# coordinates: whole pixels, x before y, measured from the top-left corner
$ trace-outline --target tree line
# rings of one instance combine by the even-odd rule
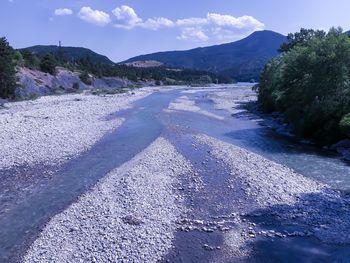
[[[280,48],[281,55],[267,63],[261,73],[258,98],[263,110],[267,112],[277,111],[283,113],[286,118],[294,127],[296,134],[301,137],[311,139],[322,145],[328,145],[350,136],[350,39],[347,34],[343,32],[341,28],[333,28],[326,32],[321,30],[303,29],[294,34],[289,34],[286,42]]]

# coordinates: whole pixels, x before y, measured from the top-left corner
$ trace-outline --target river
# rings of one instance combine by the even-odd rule
[[[346,192],[350,190],[350,166],[337,155],[309,145],[302,144],[290,138],[278,134],[263,125],[260,119],[253,114],[248,113],[231,116],[228,111],[216,109],[210,94],[232,90],[251,93],[251,87],[247,84],[241,84],[205,89],[200,89],[196,92],[186,92],[189,88],[164,92],[157,92],[137,102],[133,108],[114,114],[126,118],[124,124],[114,132],[107,135],[86,153],[64,165],[53,179],[42,185],[38,185],[35,193],[28,197],[22,202],[11,207],[5,212],[0,215],[0,258],[6,260],[15,259],[17,255],[21,254],[35,238],[40,230],[51,217],[64,209],[80,195],[86,191],[112,169],[119,166],[129,160],[153,142],[159,135],[164,134],[170,138],[174,137],[172,128],[179,127],[190,133],[203,133],[254,152],[278,163],[285,165],[306,176],[327,184],[336,189]],[[198,107],[221,118],[214,118],[209,115],[188,111],[164,111],[170,102],[181,96],[185,96],[191,101],[195,101]]]

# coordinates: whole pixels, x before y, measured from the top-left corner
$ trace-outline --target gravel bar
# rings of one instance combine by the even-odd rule
[[[172,246],[172,241],[176,227],[175,223],[185,211],[181,196],[177,192],[178,176],[191,172],[191,164],[183,158],[168,141],[161,137],[133,159],[110,173],[105,177],[89,192],[81,196],[78,201],[59,214],[52,218],[43,230],[38,239],[34,242],[24,258],[24,262],[139,262],[156,262],[162,258]]]
[[[170,103],[169,106],[167,110],[171,112],[172,111],[187,111],[196,113],[200,114],[213,118],[221,120],[225,119],[223,117],[212,113],[208,111],[202,109],[198,106],[196,105],[195,101],[191,100],[190,100],[188,96],[181,96],[173,102]]]
[[[231,170],[232,181],[238,180],[243,183],[243,190],[256,202],[251,204],[251,209],[246,214],[255,217],[272,216],[281,223],[287,225],[297,225],[302,226],[307,230],[306,235],[316,237],[323,242],[334,244],[350,244],[350,200],[349,196],[338,191],[332,189],[326,185],[303,176],[295,172],[289,168],[266,159],[261,156],[238,147],[221,141],[205,135],[195,135],[199,142],[210,146],[212,155],[219,160],[223,161]]]
[[[218,90],[215,92],[211,92],[207,95],[209,99],[213,101],[215,105],[214,108],[220,110],[225,110],[232,114],[236,114],[241,113],[247,111],[241,107],[241,104],[257,100],[257,93],[252,90],[251,84],[247,84],[247,86],[231,86],[224,90]]]
[[[0,152],[0,169],[16,166],[43,164],[51,165],[55,163],[59,164],[75,156],[88,149],[106,133],[116,128],[122,124],[123,118],[106,118],[107,116],[116,112],[122,109],[130,108],[133,102],[150,94],[151,90],[143,89],[133,93],[104,96],[98,96],[81,94],[54,96],[45,96],[33,101],[26,101],[10,103],[6,103],[0,111],[0,144],[3,148]]]

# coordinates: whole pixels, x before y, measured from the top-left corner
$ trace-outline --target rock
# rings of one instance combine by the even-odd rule
[[[209,244],[205,244],[202,246],[204,250],[211,251],[215,250],[215,248],[211,246],[207,245]]]
[[[214,232],[214,230],[210,228],[204,227],[203,226],[202,231],[209,233]]]
[[[122,218],[122,219],[124,223],[131,225],[137,225],[135,226],[143,224],[143,221],[130,215],[128,216]]]

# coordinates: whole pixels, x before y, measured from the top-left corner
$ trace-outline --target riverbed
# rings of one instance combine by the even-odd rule
[[[75,151],[65,160],[44,156],[41,163],[40,145],[36,151],[35,158],[30,156],[26,160],[40,160],[4,167],[2,175],[9,179],[14,174],[16,179],[12,185],[6,184],[2,186],[3,196],[11,196],[25,186],[31,190],[18,198],[3,198],[0,220],[0,255],[3,260],[15,262],[26,262],[121,261],[220,262],[240,261],[259,262],[269,256],[272,262],[284,261],[295,262],[346,260],[350,255],[349,199],[346,193],[350,190],[350,166],[337,155],[303,144],[276,133],[264,125],[264,120],[244,110],[241,104],[257,99],[249,84],[196,88],[183,87],[142,93],[112,112],[113,105],[119,101],[112,96],[107,98],[109,107],[103,110],[96,125],[107,124],[104,136],[91,136],[89,143]],[[74,113],[74,104],[79,104],[85,97],[72,99],[67,96]],[[158,191],[154,191],[157,180],[162,182]],[[36,124],[40,128],[40,121],[48,121],[41,117]],[[114,235],[107,234],[112,229],[117,230]],[[103,98],[99,98],[99,105],[104,105]],[[97,216],[103,209],[102,217]],[[80,135],[85,130],[81,126]],[[169,211],[167,216],[161,211]]]

